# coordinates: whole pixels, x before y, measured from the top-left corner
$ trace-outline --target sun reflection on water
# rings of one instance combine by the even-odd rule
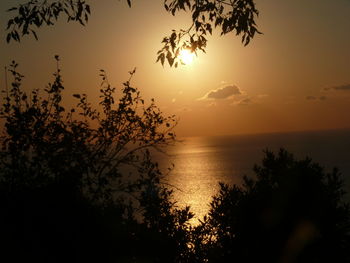
[[[264,155],[263,150],[268,149],[276,152],[282,147],[295,154],[299,158],[303,158],[312,156],[315,161],[321,163],[330,171],[334,166],[339,167],[343,174],[350,174],[350,159],[349,150],[350,140],[349,133],[346,129],[345,131],[329,131],[267,134],[255,135],[228,136],[216,137],[197,137],[187,138],[181,143],[177,143],[171,150],[169,148],[167,157],[162,159],[163,167],[169,167],[169,163],[173,163],[175,167],[168,177],[169,184],[175,186],[174,193],[174,198],[180,207],[187,205],[191,206],[191,211],[194,212],[197,218],[201,218],[208,213],[209,208],[209,204],[219,188],[218,181],[232,184],[241,184],[243,175],[254,176],[253,168],[254,164],[260,164]],[[350,178],[346,177],[347,186],[346,190],[350,192]],[[195,224],[198,222],[195,218],[191,223]],[[335,153],[331,155],[328,153]]]
[[[197,219],[201,219],[204,215],[208,213],[209,205],[213,195],[217,194],[219,187],[218,182],[235,183],[240,183],[242,178],[240,175],[241,167],[233,162],[229,162],[230,155],[219,146],[206,141],[206,138],[192,138],[177,146],[175,150],[171,154],[171,160],[174,164],[175,168],[170,175],[168,179],[169,184],[175,186],[174,197],[180,207],[187,205],[191,207],[191,211],[195,214],[195,218],[190,222],[193,224],[199,223]]]

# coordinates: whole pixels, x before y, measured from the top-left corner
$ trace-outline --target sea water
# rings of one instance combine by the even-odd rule
[[[212,196],[216,194],[219,188],[218,182],[224,182],[230,184],[241,184],[243,175],[254,176],[253,168],[255,164],[259,165],[264,155],[264,150],[270,150],[277,153],[279,149],[283,148],[292,153],[299,159],[309,157],[330,172],[334,167],[339,168],[346,181],[345,189],[350,192],[350,130],[335,130],[331,131],[322,131],[244,135],[209,137],[190,137],[180,139],[178,143],[166,149],[166,154],[156,156],[163,170],[173,164],[174,168],[167,177],[166,183],[174,189],[174,198],[179,206],[189,205],[198,219],[207,213]]]

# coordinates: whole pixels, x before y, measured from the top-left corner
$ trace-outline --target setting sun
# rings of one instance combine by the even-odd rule
[[[190,50],[186,49],[184,49],[180,51],[179,57],[181,62],[186,65],[191,64],[194,58],[194,52],[193,54]]]

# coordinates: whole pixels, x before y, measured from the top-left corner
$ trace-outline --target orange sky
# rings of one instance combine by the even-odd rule
[[[181,136],[193,136],[304,130],[350,128],[350,18],[350,0],[287,0],[283,1],[267,0],[256,1],[260,16],[257,21],[259,28],[264,34],[254,38],[249,46],[243,47],[240,42],[240,38],[233,35],[222,37],[216,32],[209,38],[207,54],[200,54],[192,64],[175,69],[155,63],[156,53],[161,47],[161,39],[173,29],[178,29],[187,25],[189,21],[189,13],[174,17],[166,13],[162,6],[163,1],[135,0],[131,9],[127,7],[126,1],[106,0],[91,1],[92,15],[87,27],[61,21],[54,27],[38,30],[39,42],[28,36],[20,43],[5,44],[6,31],[2,30],[0,34],[0,64],[2,68],[14,59],[20,64],[20,70],[26,77],[24,83],[28,89],[42,87],[50,80],[55,67],[53,55],[60,55],[66,89],[67,102],[72,102],[68,94],[79,93],[87,93],[92,100],[98,97],[99,83],[98,70],[102,68],[107,71],[111,83],[119,87],[128,77],[128,71],[137,66],[137,73],[132,83],[140,89],[146,99],[155,98],[157,105],[167,114],[176,114],[180,120],[175,132]],[[0,17],[1,27],[5,28],[7,16],[4,11],[15,1],[9,0],[0,0]],[[4,85],[3,74],[0,74],[0,86]]]

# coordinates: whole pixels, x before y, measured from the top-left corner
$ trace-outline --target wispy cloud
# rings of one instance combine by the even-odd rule
[[[324,88],[323,91],[350,91],[350,84],[344,84],[346,85],[341,85],[337,86],[329,87]]]
[[[250,105],[254,103],[252,99],[248,97],[246,98],[242,98],[244,99],[238,100],[233,102],[232,105],[243,106]]]
[[[229,85],[224,87],[212,90],[207,93],[202,97],[197,100],[221,100],[228,99],[234,96],[243,94],[242,93],[241,91],[237,86],[233,85]]]
[[[323,101],[327,99],[327,97],[325,96],[317,96],[319,97],[310,95],[308,96],[306,96],[306,100],[311,101],[316,101],[320,100],[318,101]]]

